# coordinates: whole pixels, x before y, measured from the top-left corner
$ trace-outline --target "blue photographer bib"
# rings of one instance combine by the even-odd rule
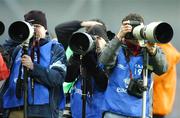
[[[102,116],[102,112],[101,108],[102,104],[102,100],[104,97],[104,92],[100,92],[98,91],[94,82],[92,78],[92,82],[91,80],[93,87],[92,97],[89,92],[87,92],[86,101],[86,118],[101,118]],[[82,87],[81,89],[82,84],[81,83],[82,79],[80,79],[75,83],[74,87],[71,92],[71,110],[73,118],[82,118]]]
[[[107,89],[105,93],[105,99],[103,105],[103,110],[122,115],[127,116],[131,116],[140,117],[142,114],[142,99],[140,99],[134,96],[129,95],[127,92],[128,85],[130,81],[130,71],[131,69],[133,79],[142,79],[143,62],[143,58],[141,55],[137,56],[129,56],[130,60],[128,63],[127,60],[122,49],[121,48],[118,57],[116,66],[114,67],[111,76],[110,74],[109,83]],[[147,109],[147,116],[149,113],[150,104],[149,97],[149,90],[148,88],[147,95],[147,105],[146,103]],[[150,85],[151,81],[150,82],[150,77],[148,74],[148,85]]]
[[[16,84],[19,73],[19,70],[21,62],[22,49],[20,49],[15,59],[15,61],[11,72],[9,84],[9,87],[5,93],[3,97],[4,100],[3,103],[4,108],[10,108],[14,107],[21,106],[24,104],[23,101],[23,95],[19,100],[16,96]],[[45,104],[49,103],[49,92],[48,88],[42,85],[43,84],[38,84],[36,81],[34,84],[34,95],[32,95],[30,82],[30,78],[28,78],[28,100],[29,104],[34,104],[38,105]],[[51,50],[52,46],[55,42],[53,41],[51,41],[46,44],[40,47],[40,64],[44,66],[44,67],[48,67],[50,63],[51,59]],[[23,68],[22,71],[22,77],[21,77],[23,80]],[[34,97],[34,98],[31,97],[35,96]]]

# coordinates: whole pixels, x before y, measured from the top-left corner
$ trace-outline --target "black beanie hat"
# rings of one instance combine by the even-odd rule
[[[43,26],[44,26],[45,29],[47,29],[47,23],[45,13],[41,12],[43,11],[35,10],[31,10],[33,11],[30,11],[26,14],[24,16],[25,21],[33,24],[39,24]]]
[[[88,34],[95,35],[102,37],[107,43],[108,41],[108,39],[106,30],[104,26],[102,25],[94,25],[96,26],[92,26],[87,32]]]

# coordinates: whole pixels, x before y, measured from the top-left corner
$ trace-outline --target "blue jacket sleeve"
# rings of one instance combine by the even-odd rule
[[[58,44],[54,44],[52,50],[52,55],[50,65],[48,68],[41,66],[43,65],[38,64],[34,64],[34,69],[30,72],[30,76],[33,78],[35,78],[35,80],[45,85],[46,86],[51,87],[61,85],[63,84],[66,74],[66,63],[67,63],[64,49]]]

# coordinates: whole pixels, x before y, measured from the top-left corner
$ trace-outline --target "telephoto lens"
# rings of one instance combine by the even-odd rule
[[[3,22],[0,21],[0,35],[2,35],[4,33],[5,29],[5,24],[4,26]]]

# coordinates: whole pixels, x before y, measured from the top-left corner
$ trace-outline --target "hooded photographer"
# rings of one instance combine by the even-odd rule
[[[81,66],[80,58],[80,54],[74,53],[70,56],[68,63],[66,80],[64,81],[69,82],[76,80],[76,81],[71,91],[71,100],[70,98],[72,117],[75,118],[81,118],[83,113],[82,110],[82,87],[81,89],[82,84],[81,81],[83,80],[81,79],[85,79],[87,84],[86,85],[87,89],[86,94],[86,114],[86,118],[98,118],[102,117],[101,104],[101,102],[100,102],[103,98],[103,91],[106,89],[107,85],[108,79],[107,75],[103,69],[102,65],[98,63],[98,56],[100,53],[102,48],[104,47],[108,40],[106,32],[104,25],[100,25],[94,21],[86,21],[86,23],[79,22],[79,24],[88,24],[85,27],[88,35],[90,35],[96,40],[94,40],[96,47],[86,53],[82,58],[82,64],[83,78],[81,74],[80,71],[80,64]],[[70,22],[64,23],[65,25],[61,24],[56,27],[56,31],[61,31],[61,33],[57,34],[57,36],[62,35],[61,37],[74,37],[72,36],[77,34],[70,31],[66,30],[68,29],[73,29],[75,25],[75,23],[77,27],[78,21],[72,21]],[[96,25],[90,26],[90,24],[98,24]],[[66,36],[66,34],[73,34],[71,35]],[[65,36],[63,36],[63,32],[64,33]],[[63,28],[66,29],[63,31]],[[74,30],[74,32],[76,31],[78,30]],[[60,41],[62,40],[58,38]],[[72,40],[74,39],[69,39]],[[78,105],[79,107],[76,106]],[[80,25],[79,26],[80,29]]]

